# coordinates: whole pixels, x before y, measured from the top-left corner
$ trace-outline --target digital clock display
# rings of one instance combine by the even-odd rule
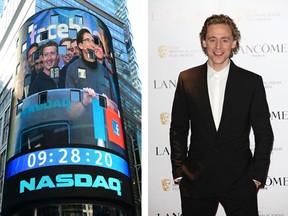
[[[105,168],[117,171],[129,177],[130,177],[129,169],[127,161],[121,157],[115,154],[101,150],[88,148],[80,148],[70,147],[68,148],[53,148],[40,150],[25,154],[9,161],[6,172],[6,179],[17,174],[25,171],[43,167],[70,165],[78,165],[93,166],[98,167]]]

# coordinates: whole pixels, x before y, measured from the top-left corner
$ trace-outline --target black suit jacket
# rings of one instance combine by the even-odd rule
[[[218,130],[216,131],[209,99],[207,80],[207,63],[197,67],[189,69],[180,73],[174,97],[172,112],[172,118],[170,130],[171,157],[173,178],[183,177],[179,187],[185,192],[181,195],[196,197],[216,194],[224,190],[238,186],[254,179],[260,181],[264,186],[270,162],[270,158],[273,142],[273,134],[269,118],[270,116],[264,86],[261,76],[238,67],[231,61],[229,72],[226,85],[222,114]],[[255,143],[255,153],[251,153],[249,139],[251,128],[253,128]],[[187,149],[187,136],[191,133],[189,147]]]

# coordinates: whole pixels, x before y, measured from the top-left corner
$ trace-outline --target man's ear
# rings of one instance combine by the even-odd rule
[[[205,40],[202,40],[202,46],[205,48],[207,48],[207,45]]]
[[[232,43],[232,49],[234,49],[237,45],[237,40],[234,40]]]
[[[83,45],[84,44],[80,43],[78,44],[78,48],[82,50],[83,49]]]

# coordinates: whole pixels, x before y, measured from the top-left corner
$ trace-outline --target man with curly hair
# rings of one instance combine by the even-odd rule
[[[274,139],[269,117],[269,110],[263,83],[261,76],[237,66],[231,59],[239,49],[240,33],[233,20],[225,14],[211,16],[206,19],[200,34],[200,40],[203,51],[208,58],[207,62],[202,65],[180,72],[173,102],[170,136],[172,170],[175,183],[179,184],[181,197],[182,210],[183,216],[215,216],[220,202],[228,216],[258,216],[257,197],[258,189],[264,186],[270,162],[270,156]],[[255,152],[251,152],[249,138],[251,129],[253,129],[255,142]],[[189,144],[187,144],[187,138],[190,133]]]

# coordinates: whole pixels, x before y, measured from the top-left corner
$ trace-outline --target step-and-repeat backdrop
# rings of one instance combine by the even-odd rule
[[[149,115],[148,126],[148,159],[149,163],[148,170],[148,208],[149,216],[181,216],[179,187],[173,183],[170,159],[169,133],[171,108],[179,72],[191,67],[204,63],[207,58],[203,53],[200,46],[199,33],[206,18],[214,14],[226,14],[233,18],[241,33],[242,38],[240,42],[241,47],[239,52],[232,60],[238,65],[261,75],[264,81],[271,114],[271,120],[275,138],[274,146],[271,158],[271,165],[265,187],[258,192],[259,202],[259,216],[288,216],[288,129],[288,101],[287,97],[288,87],[288,30],[287,26],[288,14],[288,6],[286,0],[265,1],[261,0],[248,1],[224,0],[177,0],[150,0],[148,7],[149,52],[148,99],[148,111]],[[217,216],[225,216],[223,208],[219,206]],[[251,135],[251,149],[253,150],[254,141]]]

